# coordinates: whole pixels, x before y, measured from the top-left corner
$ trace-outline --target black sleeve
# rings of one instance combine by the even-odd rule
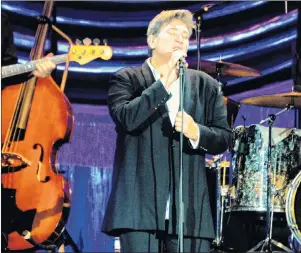
[[[12,26],[10,22],[6,13],[2,12],[1,13],[1,54],[2,52],[1,61],[1,66],[6,66],[10,65],[15,64],[17,63],[16,48],[14,44],[14,42]],[[26,73],[23,74],[14,76],[2,79],[1,78],[2,88],[9,85],[18,84],[27,81],[31,76],[30,74]]]
[[[144,90],[140,96],[135,97],[135,93],[133,80],[131,80],[130,75],[126,70],[122,70],[114,74],[111,79],[109,84],[108,99],[108,105],[111,117],[117,125],[121,126],[125,131],[130,132],[136,130],[142,124],[157,110],[160,105],[165,103],[169,99],[169,95],[160,80],[156,81],[149,87]]]
[[[228,149],[231,141],[231,130],[228,124],[227,119],[227,113],[226,108],[223,102],[223,97],[221,92],[219,92],[217,88],[212,88],[212,98],[207,106],[211,109],[209,109],[208,121],[206,125],[198,124],[200,132],[199,149],[204,152],[214,155],[223,153]],[[219,85],[213,83],[209,85],[212,87],[216,87]],[[210,79],[206,81],[212,82],[216,82]]]

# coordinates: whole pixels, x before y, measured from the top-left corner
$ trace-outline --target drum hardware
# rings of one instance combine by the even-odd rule
[[[213,242],[213,246],[215,250],[218,250],[223,251],[223,226],[224,212],[226,196],[228,195],[229,187],[229,185],[226,185],[226,168],[230,166],[230,162],[226,161],[227,160],[221,161],[222,155],[217,155],[213,161],[216,165],[216,174],[217,184],[216,191],[217,189],[216,195],[217,199],[216,222],[216,237],[214,241]],[[223,170],[223,175],[221,178],[221,170]]]
[[[221,62],[221,56],[220,58],[220,62],[217,62],[216,65],[216,79],[219,85],[219,92],[223,93],[224,92],[224,88],[226,87],[227,82],[222,82],[220,79],[220,77],[222,73],[222,68],[223,66]]]
[[[265,251],[272,252],[272,245],[273,245],[286,251],[287,252],[292,252],[291,250],[279,242],[272,239],[273,219],[274,209],[275,187],[276,179],[275,172],[275,168],[273,172],[271,161],[272,141],[272,126],[275,120],[276,120],[276,116],[280,114],[293,108],[293,105],[287,105],[285,108],[275,114],[271,114],[265,119],[259,122],[262,124],[268,121],[268,126],[269,131],[268,136],[268,147],[267,164],[266,162],[267,168],[267,198],[266,227],[266,238],[258,243],[258,244],[247,252],[253,252],[261,246],[261,251]]]
[[[209,167],[212,168],[212,165],[216,165],[216,180],[217,184],[216,189],[216,196],[217,200],[216,205],[216,237],[213,243],[213,247],[216,251],[220,250],[221,252],[223,249],[223,226],[224,210],[226,197],[228,194],[229,186],[225,185],[226,173],[226,167],[230,167],[230,163],[226,161],[221,162],[222,155],[218,155],[214,157],[213,161],[208,161]],[[223,70],[227,69],[230,70],[230,64],[233,69],[234,64],[231,64],[222,62],[220,57],[220,62],[201,61],[201,65],[203,70],[208,73],[216,73],[217,77],[216,77],[219,87],[219,92],[223,94],[226,83],[220,80],[221,75],[227,75],[231,73]],[[228,98],[224,96],[224,103],[227,109],[227,120],[230,127],[232,128],[236,117],[240,107],[239,103]],[[223,167],[223,173],[222,186],[221,183],[221,170]]]

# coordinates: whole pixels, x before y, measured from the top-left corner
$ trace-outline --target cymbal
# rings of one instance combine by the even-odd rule
[[[247,104],[260,106],[267,107],[283,108],[287,106],[288,105],[292,105],[296,108],[301,108],[301,92],[289,92],[287,93],[283,93],[271,95],[253,97],[241,100],[241,102]]]
[[[242,76],[249,77],[254,77],[259,76],[262,74],[257,70],[242,65],[221,61],[216,61],[218,62],[213,61],[201,60],[200,64],[201,68],[204,72],[211,73],[217,73],[217,68],[220,68],[220,75],[239,76],[244,77]]]

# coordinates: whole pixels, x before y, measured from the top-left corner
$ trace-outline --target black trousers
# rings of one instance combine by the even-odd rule
[[[178,239],[174,237],[156,232],[146,231],[134,231],[125,233],[120,236],[121,251],[122,253],[127,252],[178,252]],[[210,252],[210,241],[205,238],[184,238],[184,243],[183,248],[184,252]]]

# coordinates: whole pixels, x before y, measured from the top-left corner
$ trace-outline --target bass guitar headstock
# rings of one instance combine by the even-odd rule
[[[107,41],[105,39],[104,41],[104,45],[99,45],[100,41],[99,39],[94,39],[93,42],[93,46],[91,43],[92,41],[88,38],[87,38],[83,40],[83,44],[80,40],[76,40],[76,45],[72,45],[70,48],[68,55],[70,61],[74,61],[82,65],[86,64],[98,58],[100,58],[104,60],[108,60],[112,58],[113,52],[112,48],[111,47],[107,45]]]

